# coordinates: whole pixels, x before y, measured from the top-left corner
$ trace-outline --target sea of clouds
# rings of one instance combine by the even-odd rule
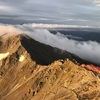
[[[0,36],[6,33],[21,34],[26,34],[33,38],[34,39],[42,43],[50,45],[50,46],[59,48],[75,54],[80,57],[86,60],[91,61],[95,63],[100,64],[100,44],[96,42],[92,41],[87,41],[87,42],[85,41],[81,42],[71,39],[69,39],[65,36],[60,33],[55,34],[49,33],[51,32],[47,29],[49,28],[39,27],[41,28],[34,27],[34,24],[30,24],[16,25],[0,24]]]

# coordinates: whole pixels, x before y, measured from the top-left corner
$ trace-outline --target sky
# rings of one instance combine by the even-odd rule
[[[96,26],[100,26],[100,0],[0,0],[0,23],[11,24],[15,24],[32,23],[38,23],[55,24],[59,24],[76,25],[85,25]]]

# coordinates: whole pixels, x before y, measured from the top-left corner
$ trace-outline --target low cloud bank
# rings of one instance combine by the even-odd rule
[[[45,44],[47,44],[51,46],[59,48],[70,52],[73,53],[82,58],[93,62],[99,64],[100,64],[100,44],[96,42],[91,41],[85,42],[86,41],[82,42],[77,41],[70,39],[69,39],[65,36],[60,33],[55,35],[51,33],[46,29],[41,29],[41,28],[39,29],[33,28],[32,25],[8,25],[0,24],[0,35],[7,33],[15,33],[13,34],[21,33],[25,33],[30,36],[34,39]]]
[[[96,28],[94,26],[90,26],[86,25],[86,26],[72,25],[65,25],[61,24],[63,25],[55,24],[45,24],[39,23],[41,24],[32,23],[34,24],[22,24],[25,26],[30,26],[34,28],[46,28],[50,29],[55,28]]]
[[[20,33],[24,32],[23,31],[11,25],[8,25],[0,24],[0,36],[1,36],[6,33],[9,33],[13,34],[14,33],[15,34]]]

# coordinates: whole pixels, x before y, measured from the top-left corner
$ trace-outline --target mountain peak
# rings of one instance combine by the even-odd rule
[[[91,64],[91,66],[87,65],[88,62],[81,59],[75,55],[70,53],[66,51],[63,51],[57,48],[52,47],[48,45],[46,45],[35,40],[25,34],[12,35],[12,36],[6,38],[3,38],[9,35],[7,33],[5,36],[1,36],[0,53],[0,87],[1,85],[0,89],[0,100],[42,100],[40,99],[49,100],[69,100],[81,100],[86,99],[90,100],[97,99],[99,100],[100,96],[100,82],[99,75],[100,73],[93,73],[93,71],[96,72],[98,68],[99,67],[95,68],[95,71],[90,68],[94,68]]]

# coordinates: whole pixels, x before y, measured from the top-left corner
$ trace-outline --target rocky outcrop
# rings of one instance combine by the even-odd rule
[[[47,66],[37,65],[39,64],[34,63],[32,67],[32,65],[33,62],[31,62],[30,66],[28,62],[27,65],[26,65],[20,68],[12,68],[12,70],[8,71],[6,75],[1,79],[0,84],[3,87],[0,87],[0,92],[1,100],[59,100],[82,100],[86,99],[89,100],[93,100],[100,99],[100,79],[96,77],[94,73],[91,71],[89,71],[84,68],[79,67],[69,60],[65,60],[64,62],[59,61],[55,61],[55,62]]]
[[[100,67],[92,65],[93,64],[87,64],[89,65],[85,64],[82,64],[81,67],[83,67],[94,72],[98,74],[100,74]]]

